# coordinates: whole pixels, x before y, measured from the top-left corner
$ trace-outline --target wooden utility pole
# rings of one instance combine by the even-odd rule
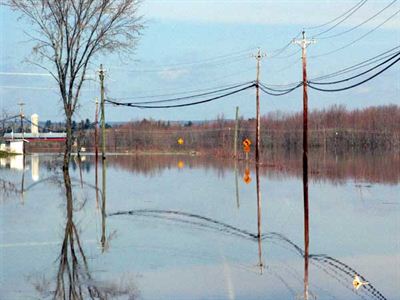
[[[305,32],[304,30],[302,33],[302,38],[298,40],[293,40],[293,43],[297,44],[301,47],[302,51],[302,63],[303,85],[303,191],[304,213],[304,246],[305,250],[304,265],[304,295],[305,299],[308,299],[308,266],[309,232],[309,214],[308,191],[308,102],[307,85],[307,81],[306,48],[311,44],[316,42],[312,39],[310,40],[306,39]]]
[[[238,130],[239,114],[239,107],[236,107],[236,116],[235,123],[234,140],[234,158],[237,159],[237,146],[238,134]]]
[[[102,212],[102,231],[101,242],[102,250],[104,253],[106,242],[105,228],[106,226],[106,214],[105,216],[106,203],[106,158],[105,154],[106,146],[105,117],[105,112],[104,105],[105,101],[104,90],[104,85],[105,71],[101,63],[99,72],[101,99],[101,118],[102,140],[102,197],[102,202],[101,206]]]
[[[98,99],[96,96],[95,105],[95,123],[94,121],[95,129],[95,158],[97,164],[98,158],[98,107],[99,101],[98,103]]]
[[[25,104],[25,103],[21,101],[21,102],[18,103],[19,107],[20,105],[20,110],[19,114],[20,118],[21,136],[23,140],[24,139],[24,135],[23,120],[24,116],[23,107]]]
[[[303,167],[305,167],[305,171],[308,171],[308,167],[306,163],[304,166],[305,159],[308,155],[308,103],[307,82],[306,49],[310,44],[315,43],[315,40],[311,39],[306,39],[305,32],[304,30],[302,33],[302,39],[297,40],[293,40],[293,43],[297,44],[301,47],[302,51],[302,64],[303,86]]]
[[[253,57],[255,57],[257,62],[256,73],[256,131],[255,152],[255,159],[257,164],[259,161],[260,139],[260,113],[259,92],[259,87],[260,69],[260,65],[261,59],[266,55],[261,53],[261,49],[259,48],[257,52]]]
[[[103,66],[101,63],[99,73],[100,84],[101,104],[101,119],[102,139],[102,160],[105,160],[106,156],[105,157],[106,148],[105,143],[106,145],[106,141],[105,122],[105,113],[104,104],[105,100],[104,91],[104,87],[105,69],[104,71]]]
[[[20,106],[20,114],[19,112],[20,120],[21,133],[22,143],[22,150],[24,156],[25,154],[25,150],[24,133],[23,120],[25,116],[24,115],[23,107],[25,104],[25,103],[21,101],[21,102],[17,104]],[[24,157],[24,163],[23,167],[25,171],[25,155]]]

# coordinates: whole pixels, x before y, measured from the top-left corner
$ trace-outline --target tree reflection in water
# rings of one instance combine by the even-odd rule
[[[63,174],[66,199],[66,220],[64,232],[64,237],[61,246],[60,254],[57,260],[58,264],[57,273],[54,280],[49,280],[44,276],[40,279],[36,278],[36,282],[33,283],[35,288],[40,294],[42,299],[106,299],[122,297],[125,299],[136,299],[139,294],[133,278],[120,278],[119,280],[105,281],[95,280],[90,271],[88,260],[84,252],[84,247],[79,235],[79,230],[74,221],[74,214],[77,210],[76,207],[74,211],[74,197],[72,189],[71,178],[69,172],[68,167],[63,167]],[[79,206],[80,211],[84,206]]]

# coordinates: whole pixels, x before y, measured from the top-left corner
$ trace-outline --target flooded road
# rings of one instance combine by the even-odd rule
[[[296,157],[273,157],[258,168],[249,163],[203,157],[181,156],[144,156],[110,155],[107,159],[105,190],[102,184],[102,165],[97,166],[98,184],[96,188],[96,170],[93,156],[88,155],[74,161],[67,174],[62,172],[62,156],[32,154],[24,159],[20,156],[0,161],[1,213],[0,244],[0,299],[50,299],[54,298],[91,299],[395,299],[399,299],[400,265],[399,243],[400,217],[400,176],[398,156],[319,157],[310,161],[308,185],[308,199],[304,199],[301,160]]]

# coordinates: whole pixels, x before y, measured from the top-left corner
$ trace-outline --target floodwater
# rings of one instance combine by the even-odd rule
[[[145,156],[111,155],[107,157],[106,168],[95,167],[93,155],[83,156],[80,162],[75,156],[67,176],[62,170],[62,157],[58,155],[34,154],[0,160],[0,212],[1,216],[0,239],[0,299],[255,299],[400,299],[400,256],[399,252],[400,208],[400,172],[398,155],[371,155],[324,157],[311,157],[308,182],[302,179],[301,157],[273,157],[257,169],[253,164],[205,157],[179,156]],[[304,183],[308,183],[308,200],[304,196]],[[361,283],[357,290],[354,286],[356,275]]]

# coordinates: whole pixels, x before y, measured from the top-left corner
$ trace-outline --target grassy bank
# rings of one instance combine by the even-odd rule
[[[7,152],[5,151],[1,151],[0,149],[0,158],[5,158],[7,157],[16,155],[17,154]]]

